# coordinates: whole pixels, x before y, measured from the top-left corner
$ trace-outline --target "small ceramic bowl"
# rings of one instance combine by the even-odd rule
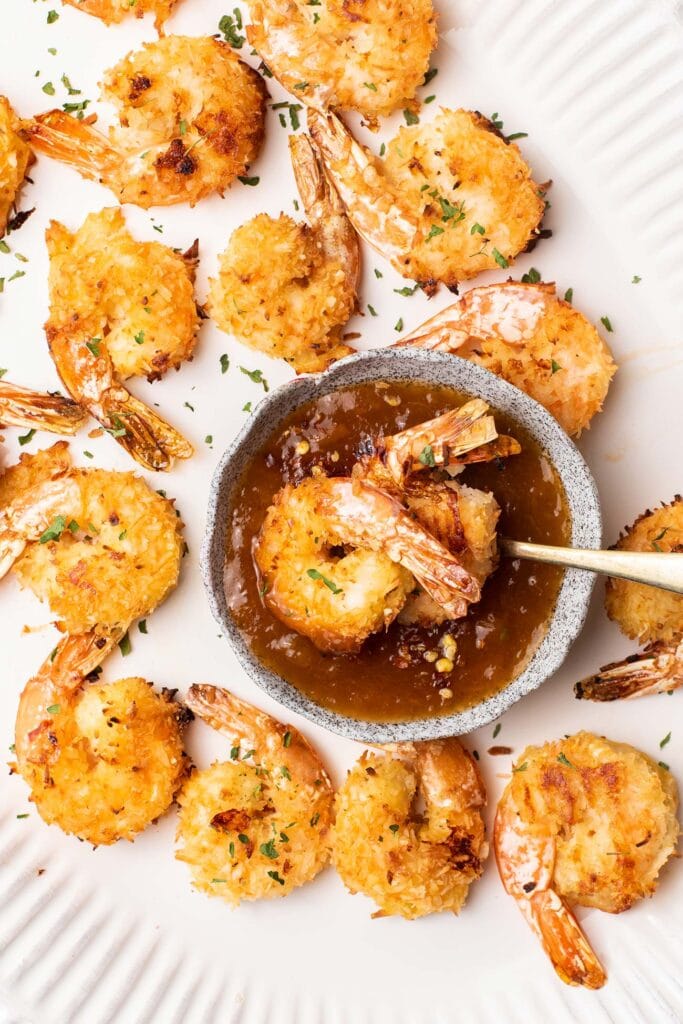
[[[375,723],[339,714],[321,706],[258,660],[230,616],[223,587],[223,565],[235,485],[255,452],[269,438],[283,420],[303,404],[337,389],[375,380],[409,380],[450,387],[482,399],[519,421],[548,453],[564,485],[572,522],[571,542],[573,547],[600,548],[602,537],[601,513],[596,485],[580,453],[552,416],[540,405],[506,381],[462,358],[413,348],[389,348],[359,353],[340,361],[322,374],[299,377],[267,395],[222,457],[213,477],[209,498],[206,532],[201,554],[202,573],[212,613],[250,677],[278,702],[328,729],[353,739],[374,743],[430,739],[467,733],[496,719],[513,704],[538,687],[558,670],[584,623],[594,582],[593,573],[567,569],[546,635],[526,668],[498,693],[463,711],[393,723]]]

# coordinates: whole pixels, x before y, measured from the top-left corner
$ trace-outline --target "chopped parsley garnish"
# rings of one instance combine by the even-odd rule
[[[110,428],[105,428],[110,435],[115,438],[126,436],[127,432],[127,429],[118,416],[113,416],[112,419],[113,426]]]
[[[283,746],[286,748],[290,747],[291,743],[291,731],[286,731],[283,737]]]
[[[437,196],[438,201],[442,211],[442,221],[445,222],[452,220],[454,224],[457,223],[465,218],[464,203],[454,205],[446,198],[441,196]]]
[[[394,292],[398,294],[406,297],[411,296],[416,292],[420,285],[416,283],[413,287],[405,286],[399,289],[394,289]]]
[[[312,568],[307,570],[307,574],[312,580],[320,581],[335,595],[344,592],[332,580],[325,576],[316,569]]]
[[[613,328],[609,316],[604,316],[600,318],[603,325],[608,332],[613,332]]]
[[[660,749],[662,749],[670,742],[672,733],[670,732],[660,741],[659,745]]]
[[[55,540],[59,540],[66,527],[66,518],[62,515],[57,515],[51,524],[42,534],[39,539],[39,543],[43,544]]]
[[[226,883],[226,880],[221,878],[213,878],[212,880],[212,884]]]
[[[557,761],[565,766],[572,768],[574,767],[572,764],[562,751],[557,757]]]
[[[240,749],[239,745],[237,745],[232,747],[230,752],[230,756],[232,760],[238,760],[239,758]]]
[[[394,330],[400,333],[403,329],[403,319],[401,317],[394,326]]]
[[[500,253],[498,249],[494,247],[492,251],[492,254],[495,261],[501,268],[508,268],[509,264],[508,260]]]
[[[252,411],[252,402],[248,401],[242,408],[243,413],[244,412],[251,413]]]
[[[213,442],[213,436],[209,434],[205,436],[205,443],[210,446]]]
[[[477,222],[471,226],[470,230],[470,234],[473,235],[475,234],[484,235],[486,229],[482,225]]]
[[[30,442],[36,433],[36,429],[29,429],[27,433],[23,435],[20,435],[18,439],[21,446],[25,445]]]
[[[438,68],[430,68],[426,73],[423,80],[421,84],[423,86],[429,84],[438,73]]]
[[[502,727],[501,723],[497,723],[494,729],[493,734],[493,739],[494,739],[498,736],[500,732]]]
[[[72,519],[68,524],[67,528],[73,535],[81,528],[76,520]],[[125,533],[127,531],[124,531],[124,535]]]
[[[259,848],[261,854],[270,859],[278,859],[278,853],[275,847],[275,843],[273,838],[266,843],[261,844]]]
[[[0,252],[5,253],[3,254],[8,254],[10,251],[9,245],[3,240],[0,240]]]
[[[424,104],[428,104],[432,102],[436,99],[436,96],[433,94],[424,99]]]
[[[528,133],[524,132],[517,132],[506,136],[506,142],[510,142],[520,138],[528,137]]]
[[[285,766],[281,766],[280,771],[282,776],[289,780],[291,780],[291,775],[288,768]]]
[[[403,114],[407,125],[411,126],[419,123],[419,116],[412,111],[407,108],[403,110]]]
[[[219,360],[221,369],[221,373],[224,374],[228,371],[230,363],[229,358],[227,354],[222,354]]]
[[[54,10],[49,10],[47,16],[47,24],[52,24],[59,19],[59,13]]]
[[[384,156],[386,152],[386,145],[383,141],[380,146],[380,148],[379,153],[380,157]]]
[[[364,82],[365,87],[374,92],[377,92],[377,87],[374,83],[368,82]]]
[[[238,835],[238,839],[242,844],[247,845],[249,844],[249,838],[243,833],[239,833]]]
[[[573,299],[573,287],[566,290],[564,297],[564,301],[571,304]]]
[[[379,316],[375,309],[372,305],[368,303],[368,311],[370,312],[371,316],[375,317]]]
[[[541,281],[541,274],[536,268],[532,267],[528,272],[523,275],[521,279],[522,283],[537,283]]]
[[[48,95],[55,95],[55,90],[54,86],[51,81],[47,81],[42,87],[42,91]]]
[[[90,459],[94,458],[93,453],[87,450],[84,450],[83,455],[84,453],[84,456]]]
[[[186,401],[182,404],[184,404],[184,407],[186,407],[192,411],[194,412],[195,410],[194,406],[193,406],[188,402]]]
[[[399,825],[397,824],[393,824],[389,826],[389,830],[393,833],[396,834],[399,830]]]
[[[557,372],[562,369],[561,365],[551,358],[551,375],[553,375]]]
[[[179,133],[182,137],[187,133],[187,122],[181,119],[179,122]]]
[[[61,81],[65,88],[66,88],[69,95],[80,95],[82,91],[73,87],[71,81],[65,73],[61,77]]]
[[[300,81],[294,85],[294,89],[302,91],[309,87],[309,82],[305,81]]]
[[[256,176],[251,177],[240,175],[239,174],[238,179],[243,185],[253,187],[258,185],[260,181],[260,177]]]
[[[658,766],[664,769],[664,770],[669,771],[670,769],[670,765],[660,760],[659,762],[658,760]]]
[[[636,284],[640,283],[642,279],[640,276],[636,275],[635,274],[632,278],[632,282],[630,283]]]
[[[383,278],[383,273],[376,268],[375,267],[374,272],[376,278],[379,279]]]
[[[86,342],[86,347],[91,353],[95,358],[99,357],[100,353],[100,346],[101,338],[92,338],[90,341]]]
[[[522,772],[527,770],[528,766],[528,762],[524,761],[521,765],[517,766],[513,766],[512,773]]]
[[[267,381],[263,376],[263,372],[259,369],[251,371],[240,365],[240,371],[244,374],[249,377],[251,381],[258,384],[262,384],[265,392],[269,392],[269,386]]]
[[[139,632],[144,635],[147,635],[148,632],[147,627],[147,619],[143,619],[139,621],[138,626]]]
[[[494,112],[489,119],[494,128],[501,132],[504,123],[499,117],[498,112]]]
[[[130,638],[128,632],[126,632],[119,643],[119,646],[122,656],[126,656],[130,654],[132,649]]]
[[[436,225],[431,225],[430,231],[425,240],[427,241],[436,236],[444,233],[444,229]]]
[[[419,463],[432,468],[436,466],[436,462],[432,446],[427,444],[423,449],[418,458]]]
[[[56,715],[60,713],[61,709],[60,704],[53,704],[46,708],[47,713],[51,715]]]
[[[145,334],[144,329],[134,335],[134,340],[136,344],[141,345],[144,343],[145,338]]]
[[[311,827],[315,827],[316,826],[318,822],[320,817],[319,813],[315,813],[311,818],[309,823]]]
[[[245,41],[245,36],[238,34],[242,28],[242,16],[239,8],[233,9],[233,16],[229,15],[223,15],[220,19],[218,25],[219,32],[223,34],[224,40],[232,47],[236,49],[241,49]]]
[[[119,533],[118,540],[122,542],[125,538],[127,534],[127,530],[125,529]]]
[[[18,819],[24,819],[29,817],[29,813],[23,813],[21,814],[17,814],[16,817]]]
[[[279,884],[284,886],[284,879],[280,877],[277,871],[267,871],[267,875]]]

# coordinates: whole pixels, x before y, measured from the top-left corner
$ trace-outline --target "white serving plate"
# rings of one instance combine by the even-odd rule
[[[441,915],[410,923],[393,919],[370,920],[370,901],[347,895],[332,869],[288,898],[232,910],[191,890],[185,867],[173,859],[173,813],[130,845],[93,849],[40,822],[21,779],[5,777],[0,793],[0,1021],[40,1024],[233,1024],[411,1024],[576,1021],[660,1024],[683,1020],[681,897],[683,869],[673,862],[655,898],[618,917],[585,911],[579,914],[610,975],[598,994],[566,988],[558,981],[514,905],[503,892],[492,861],[461,916]],[[439,74],[430,87],[441,104],[500,112],[507,131],[528,131],[521,145],[539,181],[553,178],[549,223],[556,235],[517,263],[515,274],[536,266],[595,321],[608,314],[615,328],[609,339],[621,368],[604,411],[580,443],[602,493],[608,542],[643,509],[680,491],[683,291],[683,13],[675,0],[488,0],[440,0]],[[279,709],[249,682],[217,631],[204,598],[197,564],[209,478],[221,452],[262,392],[238,368],[261,368],[272,386],[288,378],[287,369],[240,347],[206,321],[194,361],[155,386],[136,381],[135,392],[153,401],[197,446],[196,456],[166,476],[147,476],[179,501],[190,550],[179,588],[150,619],[148,636],[132,632],[133,651],[123,663],[118,652],[106,665],[106,679],[137,673],[183,691],[193,680],[224,684],[276,714]],[[573,700],[573,681],[633,648],[605,618],[599,585],[585,630],[559,675],[504,716],[498,742],[515,748],[583,728],[603,732],[665,759],[683,783],[683,693],[602,707]],[[58,3],[5,0],[0,38],[0,88],[24,115],[53,105],[40,87],[51,79],[62,103],[62,72],[91,99],[102,70],[155,34],[149,20],[112,28]],[[31,262],[0,254],[0,277],[25,270],[0,296],[0,363],[14,380],[37,387],[58,387],[42,331],[47,299],[44,228],[52,216],[75,228],[87,212],[113,203],[108,191],[41,157],[22,203],[38,210],[9,243]],[[183,246],[200,237],[199,297],[232,228],[259,211],[292,213],[295,188],[286,153],[286,133],[270,112],[265,150],[253,171],[262,181],[189,209],[125,210],[130,228],[142,238],[158,239],[152,217],[168,244]],[[0,586],[0,632],[4,665],[0,742],[9,748],[19,689],[55,643],[53,626],[26,634],[21,627],[47,623],[50,614],[8,577]],[[399,316],[409,328],[450,301],[450,296],[403,298],[392,291],[403,283],[380,258],[368,252],[362,295],[381,315],[354,320],[363,347],[391,342]],[[214,0],[183,0],[167,31],[211,34],[228,8]],[[360,752],[360,746],[295,721],[321,748],[337,783]],[[492,728],[471,735],[490,793],[490,814],[509,771],[509,757],[488,757]],[[71,445],[78,464],[86,447],[101,467],[132,468],[111,438],[86,439],[87,429]],[[189,729],[189,750],[200,766],[227,754],[226,744],[199,723]],[[16,460],[18,430],[5,430],[2,464]],[[24,451],[48,445],[50,436],[38,433]],[[218,356],[230,353],[231,371],[222,376]],[[45,18],[52,5],[61,17],[49,26]],[[662,754],[658,743],[670,730],[673,737]],[[274,101],[284,97],[271,81]],[[382,128],[390,135],[398,116]]]

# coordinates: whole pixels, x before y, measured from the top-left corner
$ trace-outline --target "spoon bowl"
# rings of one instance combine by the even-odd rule
[[[600,549],[602,538],[602,521],[596,485],[580,453],[556,421],[543,407],[506,381],[458,356],[412,348],[387,348],[359,353],[340,361],[322,374],[299,377],[265,396],[219,462],[210,489],[206,531],[201,554],[202,575],[212,613],[248,675],[275,700],[325,728],[348,737],[371,743],[422,740],[464,734],[491,722],[528,693],[536,689],[560,667],[584,623],[594,583],[594,575],[571,567],[566,571],[545,635],[525,668],[496,694],[459,712],[396,722],[375,722],[340,714],[321,706],[274,671],[260,662],[235,624],[227,604],[223,577],[227,535],[233,512],[238,480],[253,456],[287,417],[304,404],[338,389],[372,381],[408,380],[449,387],[486,401],[494,408],[515,418],[543,448],[554,465],[564,487],[571,520],[571,547]]]

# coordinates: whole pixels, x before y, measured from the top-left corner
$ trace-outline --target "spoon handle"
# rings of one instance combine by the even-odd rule
[[[502,552],[505,556],[577,568],[647,584],[683,595],[683,553],[636,552],[617,550],[578,549],[516,541],[503,538],[501,544]]]

